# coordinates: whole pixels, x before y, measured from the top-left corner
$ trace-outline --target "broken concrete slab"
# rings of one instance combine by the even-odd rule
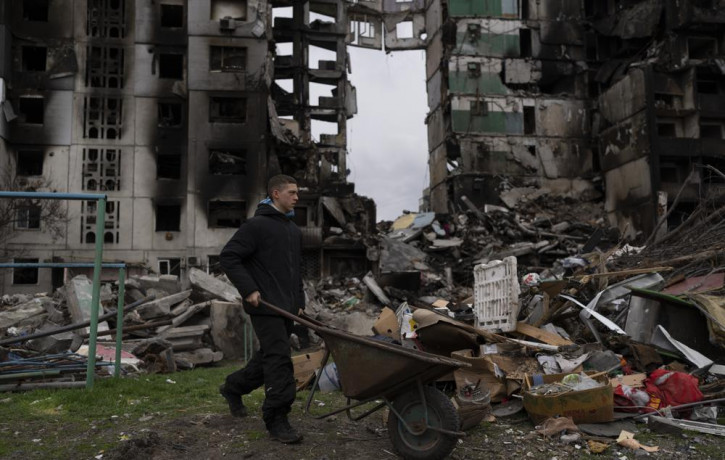
[[[48,336],[30,340],[26,343],[26,347],[44,354],[55,354],[64,352],[70,350],[74,341],[75,335],[72,331],[68,331]],[[45,325],[35,332],[42,332],[55,329],[59,327],[57,324],[47,323]]]
[[[209,301],[187,307],[184,312],[173,318],[171,325],[163,326],[159,327],[156,331],[158,333],[162,333],[167,330],[173,328],[177,327],[196,314],[202,311],[208,307],[212,303]]]
[[[165,275],[155,276],[147,275],[145,276],[141,276],[138,280],[141,287],[147,291],[152,288],[162,290],[170,294],[181,292],[181,287],[178,276],[172,275]]]
[[[187,290],[176,294],[174,294],[143,304],[136,310],[143,319],[146,320],[163,316],[170,315],[171,307],[187,299],[191,294],[192,290]]]
[[[164,339],[170,342],[174,351],[181,351],[200,348],[202,347],[202,338],[205,333],[210,330],[210,325],[197,325],[195,326],[183,326],[170,329],[164,332]]]
[[[92,299],[92,294],[93,286],[91,281],[84,275],[78,275],[65,283],[65,290],[67,305],[71,315],[72,322],[82,322],[91,319]],[[108,330],[108,325],[105,321],[98,324],[98,331]],[[102,308],[99,301],[98,312],[99,316],[103,313]],[[88,328],[85,328],[83,332],[88,332]]]
[[[188,273],[189,283],[198,291],[200,291],[205,300],[209,300],[220,299],[229,302],[237,302],[242,298],[235,287],[208,274],[201,270],[195,268],[191,268]]]
[[[46,313],[46,311],[41,300],[39,299],[33,299],[28,302],[12,307],[6,311],[0,312],[0,329],[5,329],[19,324],[25,320]]]
[[[368,288],[383,305],[387,306],[391,306],[391,301],[377,283],[373,277],[371,272],[369,272],[363,277],[363,282]]]
[[[212,341],[215,347],[223,352],[226,358],[235,359],[244,357],[245,338],[243,333],[245,323],[250,321],[249,316],[245,313],[242,304],[235,302],[216,301],[211,301],[210,311],[211,333]]]
[[[174,359],[178,367],[188,369],[192,369],[198,365],[209,364],[220,361],[225,357],[222,351],[214,351],[209,348],[201,348],[192,351],[177,353],[174,354]]]

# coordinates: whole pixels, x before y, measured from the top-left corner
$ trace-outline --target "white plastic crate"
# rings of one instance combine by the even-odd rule
[[[503,261],[499,260],[492,261],[486,264],[481,264],[474,267],[474,312],[476,316],[476,326],[486,330],[500,330],[504,332],[509,332],[516,329],[516,322],[519,311],[519,300],[520,288],[517,275],[517,259],[513,256],[508,256]]]

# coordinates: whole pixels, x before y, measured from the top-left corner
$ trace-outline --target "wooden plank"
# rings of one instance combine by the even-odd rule
[[[563,346],[572,345],[574,343],[558,335],[538,328],[522,322],[518,322],[517,325],[516,332],[536,339],[547,344],[557,346]]]

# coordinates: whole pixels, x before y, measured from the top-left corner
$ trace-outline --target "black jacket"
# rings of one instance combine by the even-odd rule
[[[300,308],[304,308],[304,296],[301,272],[301,257],[302,233],[295,223],[286,216],[268,204],[260,204],[255,212],[255,216],[244,223],[226,245],[220,255],[221,266],[230,280],[244,298],[255,291],[259,291],[263,300],[283,309],[296,314]],[[273,315],[274,313],[264,306],[253,307],[245,303],[245,311],[251,315]]]

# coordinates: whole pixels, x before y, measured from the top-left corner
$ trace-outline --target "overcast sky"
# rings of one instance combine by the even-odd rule
[[[358,194],[373,198],[377,205],[377,220],[394,220],[405,210],[417,211],[419,199],[428,183],[427,158],[427,130],[424,122],[427,111],[427,99],[425,83],[425,60],[423,51],[400,51],[388,54],[382,51],[364,49],[350,46],[349,50],[352,68],[349,78],[357,90],[358,113],[348,123],[348,167],[351,171],[348,181],[355,183],[355,189]]]

